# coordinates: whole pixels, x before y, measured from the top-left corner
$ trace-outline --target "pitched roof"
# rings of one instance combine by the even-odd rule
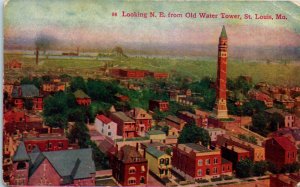
[[[157,158],[162,157],[160,156],[167,154],[164,152],[159,150],[154,147],[151,146],[147,148],[146,151],[148,153],[152,155]]]
[[[141,154],[137,151],[135,147],[128,145],[126,145],[122,147],[120,151],[119,151],[117,156],[119,160],[120,160],[124,163],[128,163],[141,162],[148,161],[144,158],[143,158]]]
[[[170,121],[172,121],[179,124],[185,121],[183,121],[183,120],[177,117],[172,115],[168,115],[165,119],[166,119]]]
[[[29,175],[32,175],[44,160],[47,159],[60,176],[63,178],[65,184],[71,181],[69,180],[76,179],[86,178],[90,177],[90,174],[95,173],[95,166],[94,162],[92,158],[92,149],[88,148],[88,149],[65,150],[60,151],[44,152],[34,152],[29,154],[32,164],[30,170]]]
[[[276,137],[272,139],[277,142],[284,150],[289,151],[297,150],[297,149],[293,143],[286,137]]]
[[[226,31],[224,24],[223,26],[220,37],[223,38],[227,38],[227,34]]]
[[[115,112],[111,114],[111,115],[116,117],[120,119],[125,122],[134,122],[134,120],[129,117],[123,112]]]
[[[35,85],[31,84],[24,84],[19,87],[14,87],[13,91],[12,92],[12,97],[15,98],[19,97],[30,98],[39,96],[39,91],[37,87]]]
[[[103,115],[98,115],[95,117],[104,123],[104,124],[108,124],[109,123],[113,121],[107,117]]]
[[[17,148],[15,155],[14,154],[13,159],[14,163],[16,161],[28,161],[30,160],[29,155],[28,155],[25,147],[24,142],[20,142],[19,146]]]
[[[180,144],[178,145],[182,145],[190,148],[196,152],[204,153],[207,152],[211,152],[211,150],[204,146],[199,144],[191,143],[187,143],[185,144]]]
[[[76,98],[90,98],[86,93],[81,90],[78,90],[74,92],[75,99]]]
[[[129,114],[130,116],[131,117],[135,119],[152,119],[152,116],[147,113],[144,109],[136,107],[137,108],[133,108],[135,109],[131,110]]]

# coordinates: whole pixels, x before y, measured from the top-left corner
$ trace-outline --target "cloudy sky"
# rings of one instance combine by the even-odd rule
[[[10,0],[6,5],[4,11],[4,27],[5,47],[12,47],[25,45],[34,46],[35,39],[40,36],[46,36],[54,40],[56,44],[81,46],[88,48],[105,48],[105,46],[120,45],[133,45],[138,43],[143,46],[152,45],[179,45],[184,44],[199,45],[216,44],[222,25],[225,25],[230,40],[230,44],[234,46],[277,46],[300,47],[300,19],[299,6],[290,2],[206,2],[163,2],[123,1],[123,2],[99,0],[25,0]],[[193,12],[197,13],[202,12],[218,14],[222,12],[230,14],[271,14],[280,13],[287,16],[288,20],[256,20],[200,19],[176,18],[178,19],[166,18],[162,19],[154,18],[126,18],[120,16],[121,11],[130,12],[145,12],[149,13],[151,11],[169,13],[167,12],[182,13]],[[117,12],[119,17],[112,17],[112,12]]]

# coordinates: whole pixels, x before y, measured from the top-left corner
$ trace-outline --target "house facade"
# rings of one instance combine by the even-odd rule
[[[171,161],[171,155],[169,155],[162,151],[154,147],[151,146],[146,149],[146,154],[145,156],[148,161],[149,165],[149,170],[157,176],[161,178],[170,178],[171,176],[171,170],[172,166]]]
[[[291,164],[297,161],[297,149],[295,145],[286,137],[275,137],[267,140],[266,140],[265,144],[266,156],[266,160],[270,161],[276,165],[277,169],[281,169],[285,164]]]
[[[136,129],[135,121],[129,117],[123,112],[114,112],[110,114],[110,119],[117,123],[118,128],[117,129],[117,134],[118,136],[122,136],[124,138],[132,138],[137,136]]]
[[[152,116],[145,111],[144,109],[140,108],[135,108],[130,111],[129,110],[128,116],[132,118],[135,122],[136,129],[136,133],[140,136],[145,136],[145,133],[149,131],[151,127],[152,123]]]
[[[219,149],[211,150],[199,144],[188,143],[186,144],[178,144],[173,148],[173,152],[172,163],[174,170],[178,172],[187,178],[197,179],[212,178],[218,177],[223,174],[232,174],[232,163],[228,161],[224,162],[221,156],[221,152]]]
[[[117,128],[118,130],[117,123],[114,122],[109,118],[103,115],[97,115],[95,119],[95,129],[100,133],[106,136],[112,138],[110,139],[114,140],[118,138],[117,133]]]
[[[123,186],[131,186],[146,185],[148,180],[148,162],[138,151],[138,147],[128,146],[130,145],[125,145],[115,152],[111,159],[110,163],[112,170],[113,177]]]
[[[168,101],[156,100],[150,100],[149,103],[149,110],[151,111],[155,111],[156,109],[162,112],[168,111],[169,109],[169,103]]]

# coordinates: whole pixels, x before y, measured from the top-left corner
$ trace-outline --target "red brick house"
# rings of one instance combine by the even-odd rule
[[[250,152],[242,148],[236,146],[224,144],[226,145],[222,146],[221,147],[221,153],[222,157],[232,162],[233,169],[236,169],[236,164],[241,160],[248,158],[250,158]]]
[[[169,74],[165,72],[149,72],[149,75],[155,79],[165,79],[169,78]]]
[[[46,152],[42,152],[36,147],[29,155],[26,151],[25,145],[22,141],[17,149],[15,154],[13,157],[13,168],[11,174],[10,181],[10,185],[28,185],[45,186],[49,185],[56,186],[66,185],[71,186],[77,185],[78,186],[95,186],[95,165],[92,156],[92,149],[85,149],[69,150]]]
[[[273,99],[269,96],[267,94],[254,90],[250,90],[252,91],[249,91],[248,95],[249,93],[249,95],[252,99],[264,102],[265,106],[269,108],[272,107],[273,107]]]
[[[149,110],[151,111],[155,111],[155,109],[160,110],[158,111],[164,112],[169,110],[169,103],[168,101],[156,100],[150,100],[149,103]]]
[[[85,93],[81,90],[76,90],[78,91],[74,92],[74,95],[76,99],[76,102],[79,104],[77,105],[87,106],[91,104],[91,98]]]
[[[147,184],[148,168],[148,161],[137,151],[138,147],[128,146],[130,145],[124,145],[118,152],[118,149],[114,155],[112,155],[111,162],[110,162],[112,170],[113,176],[122,186],[134,186],[143,185]]]
[[[281,169],[285,164],[291,164],[295,162],[296,162],[297,156],[297,149],[295,145],[286,137],[275,137],[265,141],[265,152],[266,160],[270,161],[276,165],[277,169]]]
[[[177,117],[172,115],[168,115],[165,119],[166,122],[168,126],[173,127],[179,130],[180,131],[182,130],[186,123],[185,121]]]
[[[16,86],[14,88],[12,94],[13,102],[16,107],[16,108],[23,109],[25,104],[26,100],[31,100],[32,104],[33,102],[32,110],[39,110],[39,111],[43,110],[43,98],[40,94],[38,88],[36,88],[36,86],[32,84],[22,84],[24,85]]]
[[[37,133],[36,135],[24,137],[23,139],[26,149],[26,150],[29,154],[35,147],[38,147],[40,151],[44,152],[46,151],[50,151],[67,150],[69,145],[68,139],[64,136],[60,134],[55,133],[49,134],[41,134]]]
[[[124,138],[132,138],[137,136],[136,129],[135,121],[126,115],[125,113],[121,112],[114,112],[110,114],[110,119],[114,121],[114,122],[118,124],[117,133],[117,135],[121,136]]]
[[[142,70],[137,70],[125,69],[121,69],[119,71],[119,75],[122,77],[127,78],[131,78],[138,79],[143,78],[145,77],[145,73],[148,71]]]
[[[199,115],[198,117],[197,115],[187,111],[179,111],[177,116],[181,119],[187,122],[187,123],[194,124],[197,126],[201,127],[203,126],[202,123],[202,119]]]
[[[149,131],[151,127],[152,121],[152,116],[146,112],[146,111],[141,108],[135,108],[131,110],[130,110],[128,114],[128,116],[132,118],[135,122],[136,129],[136,133],[140,136],[145,136],[145,133]]]
[[[173,154],[172,161],[173,169],[188,179],[190,178],[196,179],[211,178],[218,177],[223,174],[230,175],[232,174],[232,163],[221,157],[221,152],[219,149],[211,150],[199,144],[189,143],[185,144],[177,144],[173,149]]]

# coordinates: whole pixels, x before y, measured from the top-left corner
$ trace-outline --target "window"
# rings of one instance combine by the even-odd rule
[[[218,172],[217,167],[214,167],[214,174],[216,174]]]
[[[163,175],[164,171],[163,169],[159,169],[161,175],[162,173]]]
[[[136,172],[136,168],[134,167],[130,167],[129,170],[129,174],[134,174]]]
[[[52,143],[49,143],[49,149],[53,148],[52,147]]]
[[[169,158],[166,158],[165,160],[165,164],[168,165],[169,165]]]
[[[145,166],[143,166],[145,165],[141,166],[141,172],[145,172]]]
[[[225,171],[225,167],[223,165],[222,167],[222,171],[224,172]]]
[[[197,173],[198,173],[198,176],[202,176],[202,169],[199,169]]]
[[[24,162],[19,162],[17,166],[17,170],[26,169],[26,163]]]
[[[165,160],[164,159],[160,159],[160,164],[164,164],[165,162]]]
[[[108,136],[111,136],[111,132],[108,132]]]
[[[165,170],[165,175],[168,175],[168,169]]]
[[[110,125],[108,125],[108,129],[110,129]]]
[[[58,145],[59,148],[63,148],[63,143],[61,142],[59,142]]]
[[[214,164],[217,164],[218,162],[218,158],[214,158]]]
[[[134,177],[130,177],[128,180],[128,184],[136,184],[136,178]]]
[[[210,165],[210,159],[206,159],[205,163],[207,164],[205,165]]]
[[[201,159],[199,160],[198,161],[198,166],[202,166],[203,164],[203,160]]]

